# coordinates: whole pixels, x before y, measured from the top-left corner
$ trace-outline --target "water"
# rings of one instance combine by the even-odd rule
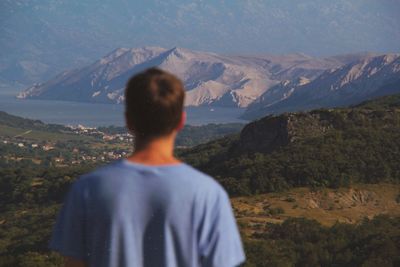
[[[36,100],[24,100],[16,99],[11,93],[0,93],[0,111],[4,111],[11,114],[27,118],[43,120],[43,122],[70,125],[74,125],[81,124],[87,126],[107,126],[111,125],[120,126],[124,125],[123,109],[123,105],[109,104],[103,104],[81,103],[62,101]],[[248,122],[237,118],[244,112],[245,109],[213,107],[191,107],[186,109],[187,115],[187,124],[194,125],[201,125],[211,123],[221,123],[236,122],[244,123]]]

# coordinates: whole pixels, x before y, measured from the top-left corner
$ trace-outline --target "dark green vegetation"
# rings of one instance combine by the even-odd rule
[[[176,146],[189,146],[189,147],[197,145],[211,141],[234,133],[239,133],[244,126],[244,124],[236,123],[228,123],[226,124],[210,124],[198,126],[191,126],[189,125],[185,126],[183,130],[179,132],[176,142]]]
[[[249,238],[245,238],[245,247],[248,260],[245,266],[305,266],[309,267],[318,266],[398,266],[400,251],[400,218],[392,218],[388,216],[380,216],[372,220],[365,219],[360,225],[342,224],[337,224],[331,227],[324,227],[315,221],[304,219],[287,219],[282,225],[267,223]],[[0,200],[2,204],[0,208],[0,267],[62,267],[62,258],[58,254],[49,252],[47,246],[53,224],[63,198],[71,183],[82,173],[89,172],[95,165],[83,165],[79,167],[67,167],[59,168],[38,166],[30,161],[20,161],[6,164],[2,163],[0,170]]]
[[[0,111],[0,137],[5,138],[12,138],[27,139],[45,142],[45,141],[72,140],[91,140],[91,138],[88,136],[75,135],[71,129],[61,125],[53,124],[45,124],[39,120],[35,120],[27,119],[12,115],[2,111]]]
[[[99,136],[77,135],[69,128],[61,125],[53,124],[46,124],[39,120],[33,120],[19,117],[0,111],[0,136],[7,137],[16,137],[20,136],[32,139],[45,141],[50,140],[56,141],[59,140],[85,140],[94,141],[93,138]],[[176,142],[176,147],[190,147],[204,143],[235,133],[238,133],[244,126],[244,124],[238,123],[214,124],[210,124],[197,126],[186,125],[183,130],[179,132]],[[98,131],[108,135],[125,134],[129,131],[124,127],[114,126],[103,127],[98,127]]]
[[[302,218],[291,218],[280,224],[266,224],[265,228],[254,234],[254,238],[246,241],[246,252],[248,259],[246,266],[268,267],[273,266],[285,266],[308,267],[330,266],[351,267],[361,266],[366,267],[379,267],[400,266],[400,217],[392,218],[382,215],[371,220],[365,219],[362,223],[355,225],[338,223],[331,227],[321,226],[318,222]]]
[[[3,111],[0,111],[0,125],[5,126],[18,128],[22,129],[35,130],[47,131],[56,132],[60,132],[65,131],[70,132],[69,129],[61,125],[53,124],[46,124],[42,122],[39,120],[34,120],[23,118],[9,114]]]
[[[234,135],[198,146],[192,149],[180,151],[179,155],[188,162],[217,178],[227,189],[233,195],[247,195],[285,190],[294,187],[334,187],[348,186],[354,183],[377,183],[381,182],[396,183],[400,182],[400,95],[395,95],[364,103],[356,107],[350,108],[323,110],[317,110],[305,113],[291,113],[278,116],[269,116],[246,125],[240,134]]]
[[[81,174],[109,161],[129,153],[132,145],[126,140],[121,141],[117,138],[106,142],[102,140],[103,135],[115,135],[127,133],[124,127],[104,127],[92,132],[76,134],[72,129],[59,125],[49,125],[37,120],[24,119],[0,111],[0,259],[0,266],[20,267],[62,266],[63,259],[58,254],[49,252],[47,246],[53,224],[65,194],[73,181]],[[183,137],[176,145],[189,146],[212,139],[214,135],[220,137],[228,133],[239,132],[243,125],[237,124],[216,125],[212,124],[204,126],[188,126],[181,132]],[[42,148],[46,146],[51,147],[48,151]],[[114,152],[110,157],[109,152]],[[22,148],[17,144],[23,144]]]
[[[400,218],[391,218],[387,216],[380,216],[372,220],[364,220],[360,225],[342,224],[337,224],[329,228],[325,227],[314,221],[305,219],[288,219],[281,225],[267,223],[249,238],[245,238],[245,246],[248,260],[245,266],[339,266],[398,266],[400,251]],[[43,267],[47,266],[62,267],[62,258],[58,255],[47,250],[47,246],[53,224],[63,196],[71,183],[80,173],[86,172],[95,167],[89,165],[80,167],[50,168],[38,167],[32,163],[22,162],[0,170],[0,199],[2,204],[0,212],[0,267]]]
[[[396,95],[391,95],[383,97],[370,101],[366,101],[356,106],[357,107],[368,109],[372,110],[377,109],[379,110],[384,109],[399,108],[400,104],[400,99],[399,94],[394,94]],[[396,84],[397,87],[400,87],[400,79]]]
[[[64,196],[73,180],[81,174],[91,170],[94,166],[89,164],[80,166],[56,168],[36,164],[29,160],[17,161],[6,163],[2,161],[0,167],[0,267],[49,267],[62,266],[62,258],[55,253],[50,253],[47,248],[51,230],[53,226],[57,213],[63,200]]]
[[[247,125],[240,133],[188,149],[179,149],[178,154],[188,162],[218,178],[232,195],[251,195],[263,192],[281,191],[293,187],[334,187],[347,186],[353,183],[398,183],[400,174],[399,164],[400,146],[400,96],[396,95],[348,109],[319,110],[306,113],[286,114],[275,117],[268,117]],[[30,147],[19,148],[12,144],[0,143],[0,267],[57,267],[62,266],[62,257],[48,251],[47,246],[52,226],[65,194],[75,178],[106,162],[84,160],[81,156],[90,157],[101,152],[107,145],[94,138],[83,141],[60,140],[54,143],[55,148],[49,151],[37,150]],[[380,215],[374,219],[366,219],[358,224],[336,224],[331,227],[322,226],[315,221],[300,218],[288,218],[281,224],[266,223],[249,237],[244,237],[248,261],[245,266],[330,266],[400,266],[400,218]],[[34,128],[41,132],[64,134],[65,129],[30,121],[4,121],[4,115],[0,125],[27,130]],[[287,215],[287,209],[269,208],[264,211],[269,216]],[[227,126],[226,131],[210,127],[208,132],[225,134],[235,127]],[[200,132],[192,133],[189,129],[185,137],[202,136]],[[54,157],[62,157],[66,164],[57,164]],[[81,160],[77,165],[68,164],[75,160]],[[288,200],[289,205],[295,205],[293,198]],[[113,144],[109,149],[117,149],[117,145]],[[72,152],[76,146],[79,152]],[[246,225],[239,225],[245,231]]]
[[[186,125],[179,133],[176,140],[176,146],[181,147],[190,147],[204,143],[208,142],[215,139],[223,137],[230,134],[237,133],[244,127],[244,124],[237,123],[215,124],[211,123],[206,125],[196,126]],[[123,134],[127,132],[126,127],[121,127],[111,126],[109,127],[99,127],[98,129],[103,132],[109,134]]]

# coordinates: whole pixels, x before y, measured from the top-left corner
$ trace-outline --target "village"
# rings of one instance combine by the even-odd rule
[[[87,138],[72,140],[38,140],[29,136],[30,131],[13,136],[1,136],[1,147],[3,151],[3,157],[7,157],[8,160],[20,161],[24,159],[29,159],[37,163],[41,163],[46,159],[52,162],[54,166],[77,165],[90,162],[107,162],[125,157],[133,150],[133,136],[128,133],[118,133],[112,134],[101,131],[96,128],[79,125],[77,126],[67,126],[70,131],[68,134]]]

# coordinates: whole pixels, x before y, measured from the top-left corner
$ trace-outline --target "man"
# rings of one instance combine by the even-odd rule
[[[127,85],[125,93],[126,110],[125,114],[127,127],[135,136],[135,151],[130,157],[115,162],[79,178],[72,186],[57,221],[50,244],[50,248],[59,252],[66,257],[66,266],[120,267],[147,266],[145,267],[200,266],[232,267],[240,265],[245,259],[240,238],[228,196],[222,187],[210,177],[182,162],[173,155],[174,141],[179,130],[183,128],[186,116],[183,110],[185,93],[182,82],[174,76],[164,71],[152,68],[131,78]]]

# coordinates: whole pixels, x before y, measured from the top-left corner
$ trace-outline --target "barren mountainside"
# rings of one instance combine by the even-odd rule
[[[262,97],[272,102],[281,98],[281,91],[275,93],[277,87],[281,84],[303,84],[315,79],[325,71],[338,68],[355,60],[364,60],[374,56],[370,54],[357,54],[326,58],[316,58],[301,54],[274,56],[265,55],[255,56],[221,55],[213,53],[194,51],[182,48],[167,49],[158,47],[146,47],[142,48],[123,48],[117,49],[92,64],[82,68],[64,72],[46,82],[34,85],[19,94],[18,98],[34,98],[64,100],[86,102],[122,103],[124,99],[123,92],[126,81],[132,75],[150,67],[158,67],[176,74],[183,80],[187,91],[186,106],[200,106],[207,105],[245,108]],[[291,94],[291,90],[284,86],[285,95]]]
[[[400,55],[396,54],[388,54],[386,55],[368,57],[340,67],[336,69],[327,70],[318,77],[311,81],[305,78],[294,81],[285,81],[273,87],[267,91],[256,101],[251,104],[242,117],[250,119],[259,118],[268,114],[276,114],[293,111],[308,110],[325,107],[336,107],[352,105],[376,97],[400,92]]]

